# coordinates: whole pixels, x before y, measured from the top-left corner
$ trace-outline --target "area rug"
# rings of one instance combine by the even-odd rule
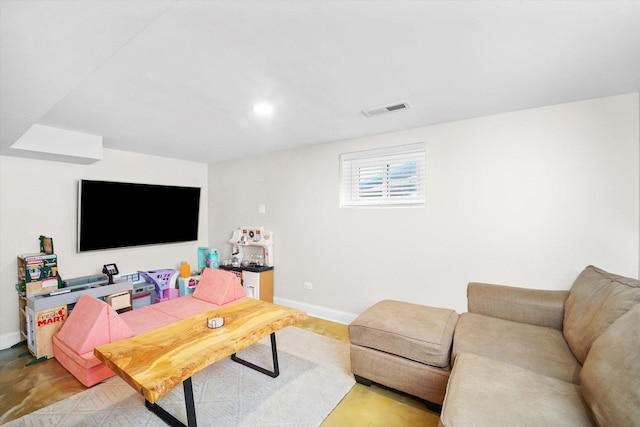
[[[246,367],[227,358],[212,365],[192,377],[198,426],[319,426],[355,383],[350,371],[348,344],[337,340],[295,327],[288,327],[276,333],[280,376],[272,378]],[[143,398],[121,379],[116,376],[81,393],[10,422],[5,426],[167,426],[157,416],[146,409]],[[270,341],[268,337],[237,354],[242,358],[269,369],[272,365]],[[186,416],[183,389],[180,385],[156,402],[186,424]]]

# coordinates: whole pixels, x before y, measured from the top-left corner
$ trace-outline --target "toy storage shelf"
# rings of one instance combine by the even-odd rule
[[[68,308],[73,306],[81,295],[86,294],[101,298],[105,298],[112,294],[132,293],[133,282],[126,281],[120,281],[113,284],[95,285],[88,285],[75,288],[69,288],[68,292],[56,295],[44,294],[26,296],[19,292],[19,296],[21,328],[21,334],[26,341],[29,351],[37,358],[53,358],[52,339],[53,334],[59,330],[70,312]]]

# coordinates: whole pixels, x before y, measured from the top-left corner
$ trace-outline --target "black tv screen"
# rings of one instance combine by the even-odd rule
[[[200,201],[200,188],[88,180],[81,180],[79,184],[78,219],[78,252],[147,245],[194,241],[198,239],[198,225]]]

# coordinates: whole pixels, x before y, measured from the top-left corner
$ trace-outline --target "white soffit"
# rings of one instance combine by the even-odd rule
[[[42,159],[63,160],[78,163],[91,163],[102,159],[102,152],[103,136],[93,135],[46,126],[35,124],[21,137],[11,146],[12,149],[23,150],[30,153],[22,153],[29,157]]]

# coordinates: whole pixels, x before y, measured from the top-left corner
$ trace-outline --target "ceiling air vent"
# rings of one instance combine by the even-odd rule
[[[365,116],[370,117],[381,114],[386,113],[402,110],[410,108],[410,105],[406,102],[402,102],[402,103],[381,107],[364,110],[362,112]]]

